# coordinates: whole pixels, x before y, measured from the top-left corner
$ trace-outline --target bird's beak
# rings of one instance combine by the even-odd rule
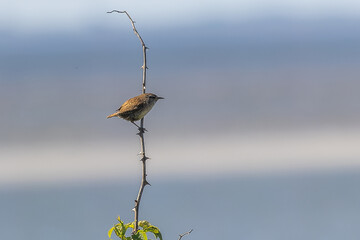
[[[162,97],[157,97],[157,99],[165,99]]]

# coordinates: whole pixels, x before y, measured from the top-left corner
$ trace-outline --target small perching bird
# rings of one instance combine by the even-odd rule
[[[119,109],[114,113],[106,117],[108,118],[117,117],[122,118],[128,121],[129,121],[135,125],[139,128],[141,128],[133,121],[137,121],[142,119],[152,108],[156,102],[160,99],[165,99],[162,97],[158,97],[157,95],[150,93],[145,93],[138,96],[129,99],[123,103]]]

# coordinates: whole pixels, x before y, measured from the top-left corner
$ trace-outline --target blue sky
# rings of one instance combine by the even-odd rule
[[[262,0],[252,1],[248,0],[244,1],[225,0],[221,1],[207,1],[203,0],[193,1],[189,0],[175,1],[165,1],[161,0],[149,1],[117,1],[113,0],[101,1],[88,1],[84,0],[70,1],[71,0],[57,1],[35,0],[30,2],[16,0],[12,1],[6,1],[2,3],[0,13],[0,27],[15,31],[66,31],[86,29],[94,25],[115,25],[119,26],[120,23],[109,19],[103,12],[114,9],[126,10],[132,14],[134,18],[144,27],[148,27],[149,25],[153,28],[165,26],[190,25],[197,22],[216,21],[239,21],[248,19],[261,18],[271,16],[277,16],[302,19],[335,18],[358,18],[358,13],[360,10],[360,4],[357,0],[331,1],[320,0],[290,1],[284,1],[274,0],[270,1]]]

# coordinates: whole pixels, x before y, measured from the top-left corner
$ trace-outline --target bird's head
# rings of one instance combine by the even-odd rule
[[[153,103],[151,102],[155,103],[157,100],[161,99],[165,99],[162,97],[160,97],[156,95],[151,93],[147,93],[146,96],[146,97],[148,101],[148,102]]]

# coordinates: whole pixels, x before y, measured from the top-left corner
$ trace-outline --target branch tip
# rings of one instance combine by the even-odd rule
[[[106,13],[114,13],[112,12],[121,13],[128,13],[125,11],[113,10]]]
[[[184,237],[186,235],[190,234],[193,230],[192,228],[191,230],[185,233],[179,235],[179,236],[178,240],[181,240],[183,236]]]

